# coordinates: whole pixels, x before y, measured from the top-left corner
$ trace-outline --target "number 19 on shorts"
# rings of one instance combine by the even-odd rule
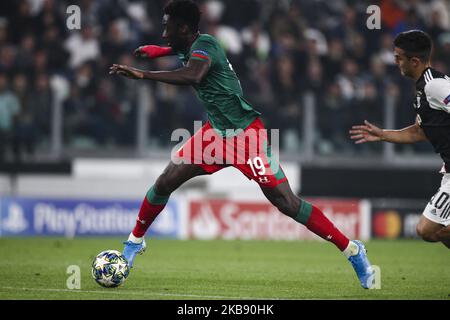
[[[252,159],[249,158],[247,162],[247,163],[250,167],[254,176],[263,175],[266,173],[266,169],[262,160],[261,157],[256,157]]]

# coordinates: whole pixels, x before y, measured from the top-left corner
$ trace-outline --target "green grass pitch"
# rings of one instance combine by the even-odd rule
[[[351,266],[332,244],[323,242],[276,241],[185,241],[154,239],[148,240],[148,251],[135,259],[135,265],[124,285],[114,289],[101,288],[91,277],[90,266],[94,256],[105,249],[122,250],[121,238],[79,238],[71,240],[60,238],[29,238],[11,239],[2,238],[0,242],[0,299],[167,299],[188,300],[265,299],[450,299],[450,251],[441,244],[433,244],[420,241],[371,241],[366,243],[370,261],[381,268],[381,290],[365,290],[361,288]],[[67,268],[71,265],[79,265],[81,272],[81,290],[70,290],[66,288]]]

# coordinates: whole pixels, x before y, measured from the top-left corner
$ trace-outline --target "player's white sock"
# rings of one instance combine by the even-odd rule
[[[352,241],[349,241],[349,243],[347,247],[343,252],[343,253],[348,259],[351,256],[358,254],[359,250],[359,248],[357,244]]]
[[[135,243],[139,244],[143,242],[144,237],[140,237],[140,238],[134,236],[132,232],[131,232],[129,236],[128,240],[134,243]]]

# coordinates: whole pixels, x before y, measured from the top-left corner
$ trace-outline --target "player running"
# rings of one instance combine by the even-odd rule
[[[178,55],[184,66],[174,71],[144,71],[127,66],[114,64],[110,69],[110,73],[121,75],[133,79],[148,79],[178,85],[193,85],[208,114],[208,121],[177,153],[176,158],[184,161],[171,161],[147,193],[142,203],[135,226],[126,242],[123,253],[132,267],[136,254],[142,254],[146,247],[144,235],[151,224],[167,203],[171,193],[188,180],[196,176],[214,173],[228,166],[232,166],[238,169],[248,178],[258,183],[266,198],[283,213],[300,223],[322,238],[333,243],[341,250],[351,263],[363,288],[371,288],[374,271],[367,258],[364,245],[359,241],[350,241],[318,208],[296,196],[292,191],[281,167],[271,156],[266,134],[253,134],[266,131],[259,114],[244,97],[239,81],[218,41],[210,35],[200,33],[198,27],[200,16],[199,8],[194,2],[187,0],[169,2],[164,9],[163,23],[164,29],[163,36],[169,47],[147,46],[140,47],[135,51],[135,55],[153,58],[169,55]],[[209,148],[211,141],[221,141],[224,147],[216,152],[211,159],[202,159],[203,151]],[[241,143],[247,139],[238,139],[248,134],[251,143]],[[201,138],[208,134],[214,136],[207,139]]]
[[[441,242],[450,249],[450,131],[450,78],[444,74],[432,68],[430,64],[430,59],[432,47],[432,42],[429,36],[424,31],[412,30],[398,34],[394,41],[394,50],[395,60],[402,75],[414,79],[416,89],[413,106],[417,114],[415,124],[399,130],[383,130],[366,121],[364,125],[353,126],[350,131],[351,139],[355,139],[357,144],[368,142],[383,141],[395,143],[413,143],[428,140],[434,148],[435,152],[439,153],[444,162],[441,172],[443,176],[440,189],[431,199],[424,210],[423,215],[417,225],[417,233],[427,242]]]

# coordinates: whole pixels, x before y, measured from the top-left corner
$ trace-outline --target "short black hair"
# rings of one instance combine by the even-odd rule
[[[429,62],[432,49],[432,41],[430,37],[427,33],[420,30],[410,30],[398,34],[394,40],[394,45],[399,48],[405,51],[405,55],[410,58],[415,57],[419,58],[423,62]]]
[[[185,24],[189,27],[192,32],[197,32],[201,13],[199,8],[197,4],[190,0],[172,0],[165,6],[164,11],[165,14],[170,15],[170,18],[173,19],[179,23]]]

